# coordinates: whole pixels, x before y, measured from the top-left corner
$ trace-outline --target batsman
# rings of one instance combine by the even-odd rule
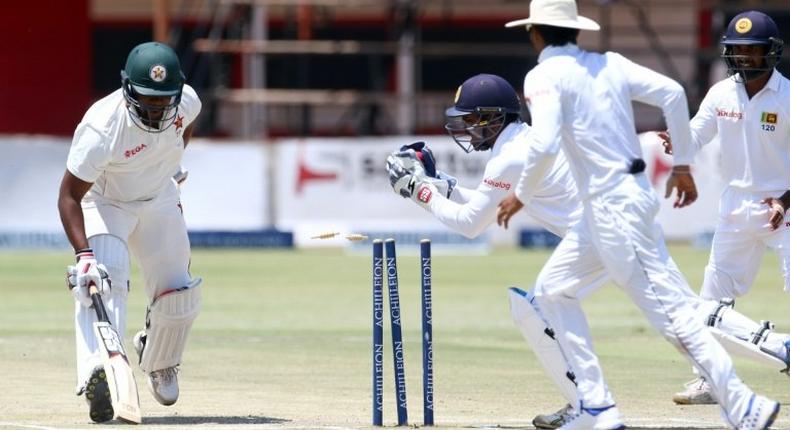
[[[121,74],[121,87],[92,105],[76,128],[59,192],[58,206],[63,226],[76,255],[76,270],[70,281],[75,302],[77,377],[77,395],[84,395],[89,407],[89,416],[93,422],[109,421],[115,416],[106,375],[93,325],[97,318],[89,292],[90,287],[98,288],[110,323],[118,332],[123,343],[127,301],[130,288],[130,255],[134,256],[142,271],[148,303],[143,329],[135,335],[133,342],[151,394],[162,405],[173,405],[179,397],[177,373],[190,329],[200,307],[200,279],[189,274],[190,248],[176,180],[185,177],[180,167],[182,156],[192,134],[194,122],[202,107],[196,92],[185,81],[177,54],[167,45],[150,41],[132,48]]]

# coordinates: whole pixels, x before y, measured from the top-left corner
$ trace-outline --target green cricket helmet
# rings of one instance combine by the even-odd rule
[[[164,131],[173,124],[177,115],[177,109],[181,99],[185,79],[178,57],[171,47],[157,42],[148,42],[139,45],[132,49],[128,56],[125,67],[121,72],[123,94],[127,102],[127,108],[135,124],[146,131],[156,133]],[[153,104],[150,97],[158,98]],[[142,101],[140,96],[145,96]]]

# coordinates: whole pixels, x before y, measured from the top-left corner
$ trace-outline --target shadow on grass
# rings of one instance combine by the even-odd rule
[[[261,416],[190,416],[175,415],[171,416],[151,417],[144,417],[142,424],[147,425],[167,425],[202,424],[232,425],[255,424],[282,424],[292,421],[287,419]]]

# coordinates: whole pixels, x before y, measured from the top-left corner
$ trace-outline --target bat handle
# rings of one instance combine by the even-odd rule
[[[102,300],[97,287],[92,281],[89,285],[89,294],[91,299],[99,321],[106,322],[110,322],[108,317]]]

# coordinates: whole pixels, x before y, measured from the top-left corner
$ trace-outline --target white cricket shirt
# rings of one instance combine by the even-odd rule
[[[513,191],[523,169],[527,148],[527,136],[530,132],[530,127],[524,123],[511,123],[501,132],[490,152],[490,157],[486,165],[483,178],[476,189],[467,189],[457,186],[452,194],[452,200],[435,193],[427,208],[437,219],[450,228],[468,237],[475,237],[481,233],[496,220],[497,204]],[[532,198],[525,206],[523,210],[549,231],[561,237],[581,217],[581,206],[577,198],[576,188],[565,157],[560,153],[541,182],[537,185]]]
[[[532,116],[532,131],[529,136],[527,161],[517,189],[517,195],[522,202],[528,202],[535,183],[539,182],[547,163],[562,148],[568,159],[581,199],[614,187],[624,178],[632,161],[643,156],[635,128],[632,101],[637,101],[662,108],[673,141],[675,165],[691,164],[693,152],[690,146],[689,117],[685,93],[679,84],[667,77],[634,63],[617,53],[609,52],[602,54],[587,52],[570,43],[561,47],[549,46],[542,50],[536,66],[524,78],[524,95]]]
[[[72,142],[67,161],[67,170],[81,180],[94,184],[84,198],[90,200],[97,197],[123,202],[149,200],[158,194],[171,180],[172,175],[178,171],[184,150],[183,131],[194,121],[201,109],[201,103],[195,91],[185,84],[175,123],[162,133],[149,133],[135,125],[127,109],[122,90],[119,89],[95,103],[90,107],[77,127]]]
[[[729,186],[752,192],[790,190],[790,81],[774,69],[772,76],[762,90],[749,99],[744,86],[731,77],[717,83],[708,91],[691,123],[692,141],[695,148],[700,148],[718,136],[721,146],[721,167],[723,178]]]

